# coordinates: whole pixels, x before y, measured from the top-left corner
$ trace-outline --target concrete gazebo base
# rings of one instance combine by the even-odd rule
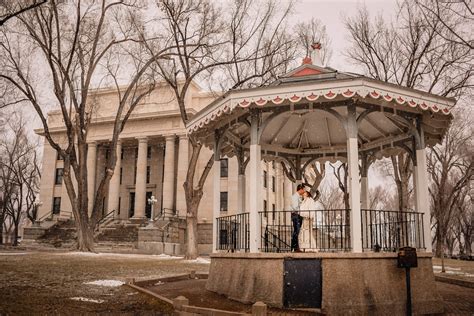
[[[212,254],[207,290],[222,294],[231,299],[246,303],[261,301],[276,307],[302,307],[319,308],[323,314],[334,315],[403,315],[406,310],[406,291],[405,270],[397,267],[397,253],[244,253]],[[437,290],[432,266],[431,253],[418,253],[418,268],[411,268],[411,288],[413,312],[417,314],[435,314],[443,312],[443,301]]]

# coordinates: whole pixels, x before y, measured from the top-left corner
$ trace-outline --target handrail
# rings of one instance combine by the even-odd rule
[[[285,245],[285,248],[291,248],[290,244],[287,243],[269,230],[268,229],[268,225],[265,230],[265,234],[268,236],[266,237],[270,236],[276,238],[278,242],[278,246],[271,240],[268,238],[266,238],[264,237],[265,242],[270,244],[272,246],[277,249],[278,253],[282,247],[281,248],[282,243],[284,247]]]
[[[113,210],[111,211],[100,218],[96,225],[95,231],[96,230],[98,230],[101,224],[103,224],[110,216],[112,213],[112,218],[114,218],[114,216],[115,210]]]
[[[36,221],[36,222],[40,222],[45,221],[43,220],[49,217],[52,217],[54,215],[53,212],[54,211],[51,211],[47,213],[41,217],[37,220]]]
[[[155,221],[161,218],[161,217],[166,218],[167,214],[169,217],[178,218],[179,218],[178,211],[173,209],[167,208],[162,208],[158,214],[154,216],[153,220]]]

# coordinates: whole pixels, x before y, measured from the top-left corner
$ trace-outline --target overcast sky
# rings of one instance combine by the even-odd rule
[[[294,18],[300,21],[310,20],[312,17],[319,19],[326,26],[328,35],[332,42],[333,54],[329,66],[340,71],[352,71],[356,72],[356,70],[347,60],[343,55],[344,50],[348,48],[348,33],[345,28],[343,22],[343,16],[354,16],[358,7],[366,5],[372,17],[378,14],[382,14],[389,19],[395,14],[397,4],[396,0],[297,0],[295,16]]]

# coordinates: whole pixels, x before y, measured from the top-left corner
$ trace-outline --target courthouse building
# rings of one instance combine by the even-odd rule
[[[113,212],[114,221],[125,223],[131,219],[151,216],[151,206],[147,201],[153,195],[157,201],[154,205],[155,216],[162,210],[185,217],[186,204],[183,184],[185,180],[190,154],[189,143],[176,100],[172,91],[166,84],[159,84],[156,88],[134,111],[120,137],[117,152],[119,153],[114,175],[110,182],[107,195],[102,204],[102,217]],[[105,172],[105,162],[108,154],[118,98],[116,89],[101,89],[91,93],[90,98],[93,105],[93,115],[88,137],[88,168],[89,202]],[[72,217],[71,204],[62,178],[63,172],[63,162],[46,139],[44,145],[40,194],[39,218],[51,215],[55,218],[65,218]],[[264,209],[270,212],[283,209],[285,202],[289,203],[292,192],[291,182],[284,177],[281,168],[278,164],[262,162],[262,197]],[[222,215],[239,213],[248,209],[248,205],[239,205],[239,201],[246,201],[245,197],[238,197],[238,163],[236,157],[229,159],[224,158],[221,163],[221,177],[220,186]],[[191,116],[214,100],[218,95],[204,91],[197,84],[193,84],[187,95],[187,111]],[[206,182],[203,196],[199,209],[199,223],[212,223],[212,206],[213,182],[211,173]],[[60,139],[66,137],[60,110],[48,112],[48,121],[53,138]],[[212,152],[204,147],[201,153],[197,170],[198,177],[204,168]],[[36,130],[38,134],[42,135],[43,130]]]

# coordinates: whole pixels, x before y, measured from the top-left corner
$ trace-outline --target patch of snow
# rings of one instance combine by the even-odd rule
[[[83,284],[92,285],[102,286],[111,287],[117,287],[121,286],[126,283],[116,280],[95,280],[97,281],[86,282]]]
[[[172,256],[164,254],[156,255],[136,254],[132,254],[110,253],[101,253],[81,252],[68,252],[67,255],[79,256],[92,257],[116,258],[131,259],[168,259],[175,259],[175,260],[179,259],[183,259],[183,257],[177,256]]]
[[[135,292],[131,293],[126,294],[128,295],[137,295],[138,293],[139,292]]]
[[[160,259],[183,259],[183,257],[177,256],[173,256],[165,254],[160,254],[158,255],[151,255],[152,257]]]
[[[454,268],[446,266],[445,265],[445,270],[457,271],[461,271],[461,268]],[[440,266],[436,266],[436,265],[432,267],[436,270],[440,270],[443,268]]]
[[[154,284],[156,286],[166,284],[164,282],[160,281]]]
[[[22,255],[26,255],[29,253],[13,252],[0,252],[0,256],[7,256]]]
[[[105,302],[103,301],[105,300],[95,299],[91,299],[83,297],[72,297],[69,299],[83,302],[99,303],[98,304]]]
[[[210,260],[205,258],[199,257],[196,259],[192,260],[188,260],[188,262],[203,264],[210,264]]]

